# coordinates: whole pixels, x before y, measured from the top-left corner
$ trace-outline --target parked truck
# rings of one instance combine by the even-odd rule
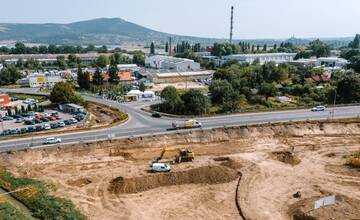
[[[196,128],[200,128],[202,127],[202,123],[201,123],[196,120],[188,120],[184,121],[181,121],[172,123],[173,130],[174,129],[187,129]]]

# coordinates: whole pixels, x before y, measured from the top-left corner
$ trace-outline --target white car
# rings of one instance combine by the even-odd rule
[[[171,171],[171,167],[167,164],[163,163],[154,163],[150,165],[150,168],[152,172],[169,172]]]
[[[44,126],[44,130],[51,130],[51,126],[49,124],[45,124]]]
[[[313,110],[311,111],[316,112],[321,111],[325,111],[326,107],[324,106],[317,106],[311,109]]]
[[[63,122],[58,122],[59,127],[65,127],[67,125]]]
[[[48,138],[42,143],[45,144],[56,144],[61,143],[61,139],[60,138],[50,137],[52,138]]]

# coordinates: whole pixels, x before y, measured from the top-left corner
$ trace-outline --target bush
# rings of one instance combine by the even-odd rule
[[[0,216],[2,220],[15,220],[13,219],[20,220],[30,220],[33,218],[31,218],[22,212],[14,206],[6,202],[0,202]]]
[[[10,173],[3,168],[0,168],[0,186],[8,191],[12,191],[23,188],[27,188],[28,189],[13,193],[12,194],[13,196],[27,206],[31,210],[33,211],[33,215],[38,218],[45,219],[51,219],[74,220],[82,220],[87,218],[79,212],[75,207],[73,203],[69,200],[49,195],[46,185],[42,182],[36,180],[23,178],[17,178],[13,177]]]

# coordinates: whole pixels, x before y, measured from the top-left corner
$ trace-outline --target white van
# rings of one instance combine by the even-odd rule
[[[150,168],[152,172],[170,172],[171,168],[168,164],[162,163],[154,163],[150,165]]]

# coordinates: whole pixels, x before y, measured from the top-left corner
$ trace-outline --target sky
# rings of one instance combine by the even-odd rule
[[[288,38],[292,36],[299,37],[348,37],[360,32],[360,0],[4,0],[0,3],[2,9],[0,15],[0,23],[66,23],[104,17],[118,17],[137,24],[159,31],[175,34],[204,37],[228,38],[230,30],[230,9],[233,4],[235,8],[234,17],[234,39],[243,39]]]

